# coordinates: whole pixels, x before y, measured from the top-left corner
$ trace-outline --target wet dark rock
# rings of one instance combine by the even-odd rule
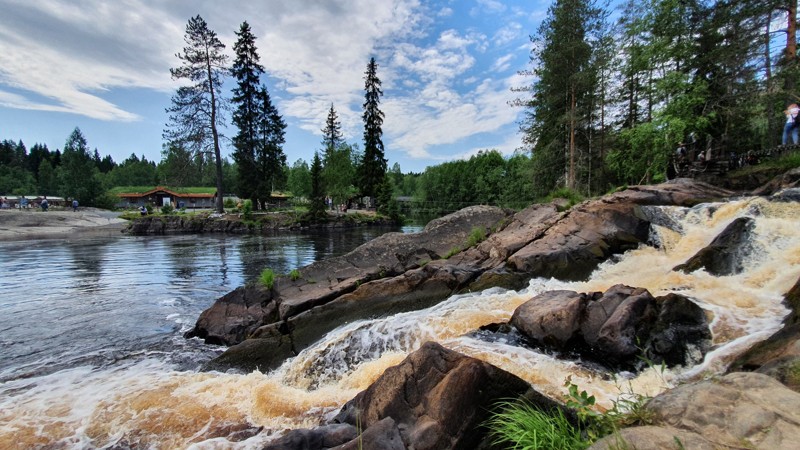
[[[709,245],[702,249],[683,264],[676,266],[673,270],[690,273],[703,268],[709,273],[716,276],[734,275],[740,273],[744,270],[743,264],[746,257],[752,250],[751,237],[754,226],[754,219],[747,217],[740,217],[731,222]]]
[[[400,431],[395,422],[391,417],[386,417],[365,430],[361,435],[347,443],[333,448],[330,450],[360,450],[364,449],[377,450],[405,450],[407,448],[403,442]]]
[[[185,334],[187,338],[197,337],[205,340],[206,343],[220,345],[232,345],[242,341],[246,338],[260,325],[278,320],[277,305],[273,298],[272,291],[260,285],[249,285],[238,288],[219,299],[212,306],[201,313],[194,328]]]
[[[360,423],[367,431],[388,416],[396,423],[406,447],[422,450],[466,449],[479,448],[486,443],[487,429],[480,425],[489,417],[489,411],[493,404],[503,399],[516,398],[524,395],[532,402],[546,411],[561,407],[557,403],[531,390],[528,383],[511,374],[489,364],[447,349],[436,343],[428,342],[398,365],[387,369],[369,388],[359,394],[345,405],[335,420],[339,422],[353,424]]]
[[[318,450],[336,447],[353,440],[357,438],[358,432],[357,427],[346,424],[330,424],[311,429],[297,429],[289,431],[284,435],[263,447],[263,450]]]
[[[655,364],[680,365],[695,362],[704,355],[710,346],[711,335],[705,315],[702,309],[685,297],[675,294],[654,298],[646,289],[617,285],[604,292],[582,293],[571,291],[551,291],[540,294],[517,308],[509,322],[534,344],[555,351],[577,353],[587,360],[597,362],[609,367],[631,369],[642,365],[641,357],[646,356]]]

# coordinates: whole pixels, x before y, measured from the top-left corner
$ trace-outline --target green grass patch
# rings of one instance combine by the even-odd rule
[[[272,289],[274,285],[275,279],[275,272],[271,269],[267,268],[262,271],[259,278],[260,283],[268,289]]]
[[[295,281],[299,279],[300,277],[300,273],[298,269],[293,269],[289,274],[289,278],[293,281]]]
[[[566,210],[577,204],[585,200],[585,199],[579,192],[564,187],[559,189],[552,192],[543,199],[542,203],[547,203],[551,202],[556,199],[562,198],[567,200],[567,205]]]
[[[566,418],[561,410],[556,410],[550,413],[544,412],[523,399],[514,401],[503,401],[496,405],[498,409],[491,417],[485,425],[489,428],[492,443],[500,448],[508,448],[532,450],[541,449],[586,449],[592,443],[583,439],[580,429],[572,425]]]
[[[481,227],[473,227],[469,235],[466,246],[467,248],[472,247],[480,243],[486,239],[486,232],[485,228]]]

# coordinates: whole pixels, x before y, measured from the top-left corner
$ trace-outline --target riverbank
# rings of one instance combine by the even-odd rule
[[[77,212],[67,209],[60,210],[52,209],[46,212],[37,209],[17,210],[0,210],[0,241],[7,241],[41,239],[67,239],[87,237],[93,237],[101,235],[119,235],[129,221],[119,218],[120,213],[96,208],[80,208]]]

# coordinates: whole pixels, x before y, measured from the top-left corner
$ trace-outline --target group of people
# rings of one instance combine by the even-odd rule
[[[798,126],[800,123],[798,120],[798,113],[800,113],[800,107],[795,103],[791,103],[784,112],[787,119],[784,128],[782,138],[782,145],[791,145],[800,143],[798,139]]]

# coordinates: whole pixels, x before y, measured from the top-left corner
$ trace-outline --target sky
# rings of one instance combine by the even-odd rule
[[[530,38],[546,15],[550,0],[227,0],[0,0],[0,140],[22,141],[29,150],[35,143],[46,144],[51,151],[62,148],[73,128],[80,128],[90,147],[120,163],[132,154],[159,162],[170,100],[181,83],[170,78],[170,68],[179,67],[187,21],[199,14],[217,34],[233,62],[233,44],[242,21],[250,24],[266,75],[263,80],[287,125],[284,149],[289,165],[300,159],[310,161],[321,146],[321,133],[331,103],[339,115],[346,141],[362,148],[364,75],[369,58],[375,57],[384,94],[379,105],[384,114],[383,139],[389,167],[398,162],[403,173],[424,171],[426,167],[469,156],[486,149],[496,149],[508,156],[521,146],[518,122],[523,111],[508,104],[519,95],[510,89],[533,82],[517,73],[530,67]],[[234,128],[224,129],[223,155],[230,156]],[[234,81],[228,80],[225,95],[229,96]]]

